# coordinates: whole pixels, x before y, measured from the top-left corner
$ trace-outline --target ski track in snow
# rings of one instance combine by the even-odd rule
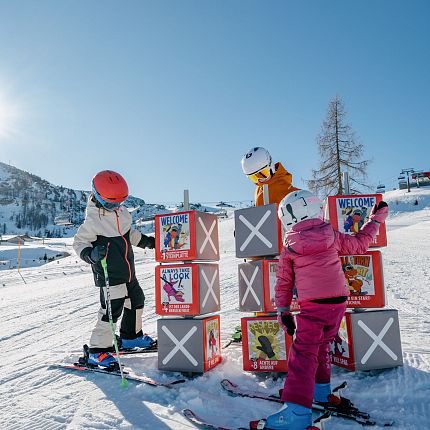
[[[2,366],[0,370],[1,429],[189,429],[194,428],[179,412],[186,406],[218,425],[243,426],[250,420],[264,417],[278,409],[278,405],[267,401],[229,396],[220,386],[220,380],[227,378],[253,390],[274,393],[283,385],[283,378],[276,379],[242,371],[241,347],[233,345],[223,351],[223,363],[211,371],[172,389],[129,383],[128,389],[120,389],[119,378],[104,375],[75,373],[66,370],[50,368],[48,364],[75,359],[80,346],[87,342],[96,317],[98,306],[98,290],[94,287],[90,268],[74,255],[42,266],[20,270],[26,285],[16,271],[0,270],[0,311],[3,316],[0,332]],[[427,402],[430,397],[430,244],[428,240],[430,228],[430,209],[423,209],[415,213],[398,214],[388,221],[388,247],[382,250],[385,283],[387,294],[387,307],[399,309],[404,366],[386,370],[352,373],[333,366],[333,386],[347,379],[348,387],[344,394],[374,417],[396,419],[395,429],[430,429],[430,409]],[[244,314],[238,312],[237,260],[234,253],[233,219],[220,221],[221,326],[222,344],[227,339]],[[136,250],[136,267],[138,276],[145,293],[144,330],[155,336],[157,316],[154,311],[154,268],[153,251]],[[156,353],[143,356],[124,356],[123,363],[135,371],[165,381],[181,376],[177,373],[158,373]],[[361,424],[334,418],[325,425],[328,430],[362,429]]]

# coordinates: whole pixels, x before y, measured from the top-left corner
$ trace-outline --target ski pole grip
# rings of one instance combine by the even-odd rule
[[[107,269],[107,259],[108,253],[110,242],[108,242],[107,245],[106,250],[106,254],[105,256],[101,261],[102,268],[104,269],[105,272]]]

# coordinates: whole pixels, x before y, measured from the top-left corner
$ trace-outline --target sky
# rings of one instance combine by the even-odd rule
[[[209,202],[253,199],[254,186],[242,173],[240,159],[251,147],[263,146],[292,173],[294,185],[303,188],[320,161],[316,141],[330,101],[337,95],[343,98],[348,115],[347,120],[365,148],[364,158],[373,160],[368,169],[368,182],[373,186],[382,183],[391,189],[402,169],[429,170],[430,101],[430,5],[429,1],[367,0],[357,2],[309,0],[305,1],[207,0],[128,0],[123,2],[108,0],[55,0],[23,1],[0,0],[0,160],[40,176],[55,184],[78,189],[89,189],[92,176],[100,170],[111,169],[120,172],[127,180],[132,194],[152,203],[181,201],[184,189],[189,189],[191,201]]]

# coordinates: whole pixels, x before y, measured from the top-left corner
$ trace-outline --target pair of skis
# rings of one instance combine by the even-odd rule
[[[201,418],[190,409],[184,409],[182,412],[185,417],[198,428],[208,430],[271,430],[264,426],[266,420],[252,421],[248,427],[231,427],[217,426],[210,423]],[[323,422],[330,418],[330,414],[327,410],[314,420],[312,426],[307,428],[310,430],[316,430],[323,429]]]
[[[86,360],[85,357],[88,348],[85,344],[84,349],[84,357],[80,357],[78,361],[74,363],[58,363],[51,365],[51,367],[89,373],[100,373],[118,377],[122,377],[127,380],[146,384],[152,386],[160,386],[168,388],[172,388],[177,384],[185,382],[185,379],[178,379],[168,382],[161,382],[147,376],[137,374],[131,371],[122,369],[122,374],[118,367],[118,363],[114,366],[108,367],[104,367],[93,365],[89,365]],[[119,350],[120,355],[144,354],[158,351],[156,342],[155,344],[148,348],[138,348],[122,350]],[[116,356],[116,353],[111,354]]]
[[[51,365],[51,367],[64,369],[82,372],[87,373],[100,373],[113,376],[119,377],[123,377],[127,380],[146,384],[152,386],[158,387],[173,388],[175,385],[183,383],[187,380],[183,379],[178,379],[168,382],[163,382],[155,380],[154,379],[144,375],[139,375],[131,371],[123,370],[122,375],[120,371],[114,369],[112,370],[103,368],[96,366],[92,367],[78,362],[76,363],[59,363]]]
[[[320,416],[314,420],[312,429],[323,428],[323,422],[332,417],[337,417],[352,420],[364,426],[393,426],[394,420],[378,420],[374,419],[367,413],[360,410],[353,405],[349,404],[343,408],[335,405],[324,403],[315,403],[311,406],[314,412],[320,413]],[[268,395],[260,392],[244,389],[235,384],[228,379],[224,379],[221,383],[222,388],[232,395],[237,396],[260,399],[278,403],[282,403],[280,395]],[[199,428],[213,430],[244,430],[244,427],[237,428],[219,427],[206,421],[189,409],[184,409],[183,413],[185,417]],[[268,430],[265,426],[265,419],[259,421],[251,422],[249,427],[246,427],[247,430],[262,429]],[[339,393],[342,389],[346,388],[346,381],[333,390],[333,394]]]

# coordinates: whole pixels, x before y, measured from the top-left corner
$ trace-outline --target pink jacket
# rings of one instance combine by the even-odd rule
[[[367,222],[355,236],[347,235],[334,230],[331,225],[319,219],[310,219],[299,223],[286,233],[284,245],[279,261],[275,291],[275,298],[277,309],[290,307],[293,294],[293,288],[297,288],[298,302],[349,295],[340,261],[339,254],[361,254],[366,252],[369,245],[377,234],[379,227],[379,223],[372,221]],[[388,214],[388,208],[384,208],[384,215]],[[370,219],[377,217],[371,214]]]

